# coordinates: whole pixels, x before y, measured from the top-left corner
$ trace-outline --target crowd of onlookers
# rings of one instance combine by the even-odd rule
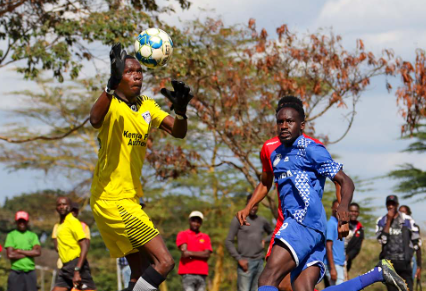
[[[381,245],[381,251],[379,258],[391,261],[396,271],[406,282],[409,289],[413,291],[414,279],[420,280],[421,272],[421,240],[419,227],[411,217],[411,211],[409,207],[405,205],[399,206],[398,197],[395,195],[388,195],[386,199],[387,214],[379,218],[376,223],[376,236],[378,241]],[[327,260],[327,270],[325,280],[326,286],[332,285],[336,285],[348,280],[348,276],[347,272],[351,267],[353,259],[359,254],[364,236],[364,232],[362,224],[357,220],[360,213],[360,206],[356,203],[351,203],[349,207],[350,222],[349,220],[350,231],[349,235],[342,241],[337,239],[337,225],[336,210],[339,204],[336,199],[332,204],[332,215],[329,220],[327,226],[326,240]],[[388,291],[393,291],[397,289],[388,286]]]
[[[95,290],[96,288],[90,273],[90,268],[86,258],[91,236],[89,226],[78,220],[79,205],[64,197],[59,197],[56,208],[61,221],[53,226],[52,237],[59,258],[57,263],[58,271],[54,291],[70,290],[78,285],[81,290]],[[376,221],[376,235],[381,247],[380,259],[387,259],[392,262],[397,272],[406,282],[409,288],[413,290],[414,279],[421,279],[421,244],[420,229],[411,217],[411,209],[405,205],[399,206],[398,197],[390,194],[386,199],[387,213]],[[257,282],[263,269],[265,256],[265,246],[270,243],[273,233],[273,229],[266,219],[256,214],[259,206],[255,205],[246,219],[250,226],[245,225],[241,226],[235,216],[231,222],[225,245],[230,255],[235,259],[238,278],[236,287],[240,291],[254,291],[258,289]],[[358,219],[361,209],[357,203],[351,203],[349,207],[349,236],[339,241],[337,231],[338,223],[336,212],[339,203],[336,199],[331,206],[332,214],[327,224],[326,241],[326,267],[325,286],[336,285],[348,280],[348,272],[351,268],[353,261],[360,252],[364,238],[363,225]],[[4,247],[11,262],[11,268],[8,280],[8,291],[37,291],[34,257],[41,256],[41,248],[37,235],[28,229],[29,213],[19,210],[15,215],[16,228],[7,235]],[[184,291],[206,291],[206,278],[208,274],[208,260],[212,252],[210,236],[200,231],[204,217],[200,211],[192,211],[189,216],[189,228],[178,233],[176,241],[177,248],[182,252],[177,273],[182,276],[182,283]],[[125,258],[120,258],[119,263],[124,283],[129,282],[130,269]],[[388,286],[389,291],[394,290]]]

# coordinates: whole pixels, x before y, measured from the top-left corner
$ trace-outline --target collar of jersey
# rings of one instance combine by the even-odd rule
[[[67,214],[64,220],[64,222],[65,222],[70,219],[70,215],[73,216],[72,212],[68,213],[70,214]]]
[[[290,147],[288,147],[281,143],[281,144],[284,149],[288,149],[292,148],[297,147],[297,145],[298,141],[302,138],[306,138],[302,135],[304,134],[302,134],[297,138],[296,139]]]
[[[132,104],[133,105],[137,106],[137,102],[135,103],[130,103],[121,98],[115,93],[114,92],[114,97],[115,97],[119,100],[123,102],[131,109]]]

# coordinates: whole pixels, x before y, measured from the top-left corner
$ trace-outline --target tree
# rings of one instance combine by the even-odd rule
[[[133,0],[129,1],[113,0],[99,0],[95,1],[77,0],[13,0],[2,2],[0,8],[0,40],[4,41],[6,45],[5,49],[0,51],[0,68],[7,66],[14,63],[20,66],[18,72],[23,73],[26,79],[37,77],[41,70],[48,70],[52,72],[54,77],[62,82],[64,72],[73,78],[77,77],[84,61],[89,61],[96,57],[91,43],[98,42],[108,46],[120,41],[127,45],[131,43],[131,39],[136,31],[141,31],[148,26],[159,25],[158,14],[174,11],[172,5],[162,6],[155,0]],[[187,9],[190,5],[189,0],[176,0],[182,9]]]
[[[293,94],[301,97],[305,105],[308,123],[307,132],[321,138],[327,143],[338,142],[349,131],[356,114],[356,106],[371,78],[380,75],[396,75],[398,66],[391,52],[386,50],[380,58],[365,50],[361,39],[357,43],[357,50],[351,54],[342,46],[340,37],[332,34],[319,32],[308,36],[299,36],[289,31],[285,25],[277,28],[277,39],[268,38],[266,30],[257,31],[254,20],[250,20],[249,25],[225,27],[221,21],[208,18],[205,22],[193,21],[182,30],[172,27],[167,28],[177,46],[173,59],[166,68],[146,72],[144,78],[144,92],[151,87],[155,95],[172,78],[182,79],[193,88],[194,98],[188,113],[190,117],[188,137],[184,140],[168,139],[165,134],[159,131],[153,133],[150,137],[142,181],[145,192],[151,202],[160,205],[181,195],[197,197],[195,201],[206,207],[210,223],[215,226],[213,245],[215,252],[213,261],[214,276],[211,281],[211,290],[216,291],[230,283],[222,281],[228,275],[225,271],[227,261],[223,246],[223,241],[230,219],[237,208],[237,200],[254,189],[261,173],[259,154],[263,142],[275,136],[275,106],[282,95]],[[32,120],[31,125],[11,125],[0,138],[16,145],[2,145],[0,159],[11,169],[42,169],[48,173],[65,171],[79,194],[84,197],[88,196],[88,186],[96,162],[97,146],[95,140],[96,132],[87,123],[88,110],[102,87],[102,76],[68,86],[53,86],[41,81],[42,93],[25,92],[28,100],[36,106],[15,112]],[[346,132],[337,141],[329,141],[328,137],[316,132],[315,121],[334,108],[350,108]],[[165,212],[163,206],[150,210],[160,226],[166,225],[165,218],[172,218],[172,212]],[[271,191],[264,204],[275,216],[277,207],[275,191]],[[156,99],[166,111],[169,104],[163,99]],[[124,43],[129,43],[132,37],[126,36]],[[36,127],[43,124],[42,130]]]
[[[417,129],[422,128],[420,125],[421,121],[426,117],[426,55],[424,50],[417,49],[416,54],[416,58],[414,64],[408,61],[405,61],[399,58],[396,59],[396,63],[388,68],[390,69],[389,74],[399,74],[401,77],[403,85],[398,88],[396,92],[398,104],[400,105],[401,113],[406,120],[406,124],[403,125],[401,129],[401,133],[410,135]],[[392,88],[388,83],[389,90]]]
[[[413,166],[412,164],[406,163],[397,167],[399,168],[388,173],[388,177],[394,179],[398,180],[399,182],[394,188],[396,192],[403,193],[405,198],[412,197],[417,195],[426,193],[426,172],[420,169]],[[404,152],[417,153],[424,153],[426,150],[426,133],[424,130],[424,125],[417,125],[418,131],[412,134],[411,137],[417,140],[409,145],[407,149],[404,150]]]

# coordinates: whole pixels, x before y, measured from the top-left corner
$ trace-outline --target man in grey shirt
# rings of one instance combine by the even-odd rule
[[[225,244],[230,254],[238,263],[238,283],[238,291],[257,291],[258,287],[258,279],[263,269],[264,261],[264,250],[265,242],[269,242],[273,230],[265,218],[257,215],[258,205],[255,205],[251,210],[247,219],[250,226],[245,225],[241,226],[236,217],[233,218],[228,235],[225,241]],[[237,237],[237,249],[235,246],[235,237]],[[251,199],[251,195],[248,195],[247,202]],[[265,237],[265,232],[269,236]]]

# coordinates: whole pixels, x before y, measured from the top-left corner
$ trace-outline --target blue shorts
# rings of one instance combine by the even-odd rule
[[[293,282],[299,275],[302,271],[311,266],[316,265],[320,268],[320,275],[318,283],[322,280],[326,270],[324,262],[326,253],[325,242],[325,238],[323,234],[300,224],[291,217],[286,217],[283,224],[275,236],[275,241],[279,240],[287,246],[291,253],[296,263],[296,268],[291,271],[291,282]]]

